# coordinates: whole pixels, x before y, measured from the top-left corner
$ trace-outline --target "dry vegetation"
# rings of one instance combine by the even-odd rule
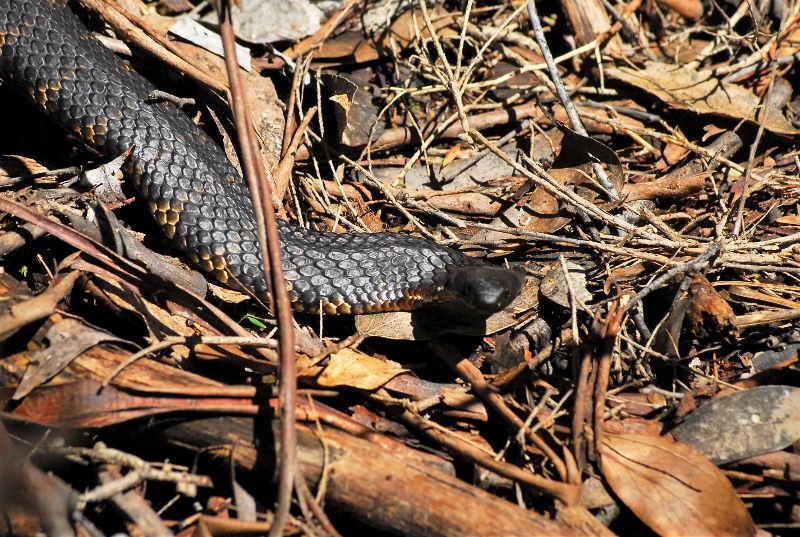
[[[276,321],[258,303],[232,290],[206,283],[172,261],[184,262],[126,187],[114,198],[116,168],[95,170],[91,192],[74,182],[72,164],[90,170],[104,164],[0,86],[0,390],[5,412],[0,434],[0,526],[5,534],[68,534],[209,535],[301,534],[514,535],[722,535],[789,534],[798,528],[800,386],[797,365],[800,342],[800,164],[796,58],[800,51],[800,5],[782,0],[743,3],[690,0],[520,2],[347,1],[332,10],[315,36],[281,44],[282,56],[258,45],[244,83],[264,162],[270,167],[279,215],[318,230],[411,232],[527,272],[528,286],[509,309],[487,319],[466,319],[461,311],[378,314],[356,318],[298,315],[278,333],[293,333],[298,392],[280,380]],[[192,7],[164,0],[125,17],[108,4],[87,0],[81,13],[96,31],[124,40],[135,52],[126,59],[170,93],[198,97],[186,110],[228,148],[248,143],[221,97],[228,83],[222,61],[187,43],[163,39],[175,15]],[[295,409],[296,427],[279,410],[281,403]]]

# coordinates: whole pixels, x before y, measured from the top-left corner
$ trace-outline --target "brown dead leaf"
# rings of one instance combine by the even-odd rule
[[[88,349],[102,342],[112,342],[128,346],[127,342],[104,332],[92,328],[79,321],[70,318],[66,318],[50,327],[46,335],[49,346],[33,355],[32,360],[14,394],[12,399],[16,401],[22,399],[38,386],[43,384],[63,370],[74,359]]]
[[[679,162],[689,154],[689,150],[681,145],[671,144],[667,144],[667,145],[662,152],[663,157],[667,165],[671,166]]]
[[[744,286],[738,285],[731,285],[728,289],[728,295],[732,298],[739,299],[738,302],[749,304],[755,303],[759,305],[766,305],[772,307],[792,309],[800,309],[800,302],[783,298],[770,293],[764,292]]]
[[[398,47],[405,48],[410,45],[413,39],[418,35],[425,39],[430,38],[430,33],[422,17],[421,11],[417,9],[410,9],[395,19],[384,35],[381,43],[385,50],[390,51],[394,50]],[[447,38],[458,34],[449,26],[453,21],[452,15],[443,7],[436,5],[429,13],[433,28],[440,38]]]
[[[460,152],[461,148],[459,145],[453,145],[448,151],[443,159],[441,164],[442,168],[446,167],[446,166],[454,161],[458,156]]]
[[[180,397],[166,393],[162,396],[154,396],[126,391],[110,386],[101,389],[101,383],[96,380],[82,380],[36,388],[17,405],[11,413],[14,417],[47,426],[83,428],[108,426],[139,418],[173,412],[198,412],[255,414],[259,408],[248,399],[232,397],[213,397],[213,389],[208,390],[208,394]],[[0,403],[6,404],[13,388],[0,388]]]
[[[0,178],[25,176],[34,174],[47,173],[49,169],[35,160],[27,157],[14,155],[5,155],[0,158]]]
[[[100,427],[142,417],[172,412],[192,411],[254,414],[258,408],[251,402],[256,393],[253,386],[230,386],[145,358],[128,365],[102,390],[101,379],[105,379],[130,355],[129,351],[95,345],[76,357],[65,369],[44,386],[38,386],[12,408],[15,416],[49,426]],[[0,360],[0,371],[9,378],[30,363],[30,353],[25,352]],[[12,385],[0,388],[0,405],[10,412],[12,407],[7,406],[15,390]]]
[[[526,205],[522,207],[514,207],[505,213],[505,217],[516,215],[516,220],[528,231],[542,233],[553,233],[561,229],[571,221],[572,214],[561,209],[559,200],[542,188],[538,186],[528,199]],[[553,177],[563,183],[570,183],[574,176],[571,170],[569,180],[562,175],[563,170],[552,170]]]
[[[405,49],[418,34],[424,39],[430,38],[430,34],[422,18],[420,11],[416,9],[411,9],[393,19],[389,27],[370,28],[375,38],[364,38],[362,31],[345,32],[325,42],[314,54],[313,68],[318,68],[365,63],[374,61],[385,55],[392,55],[395,51]],[[440,37],[458,35],[449,26],[452,22],[452,18],[444,8],[437,6],[429,11],[435,30]],[[386,16],[382,15],[383,21],[390,19]]]
[[[0,289],[5,290],[13,289],[17,292],[18,302],[12,301],[6,302],[0,310],[0,342],[2,342],[30,323],[46,318],[55,313],[58,304],[70,291],[79,274],[74,270],[63,277],[57,277],[46,291],[35,297],[30,297],[28,291],[17,282],[11,283],[14,278],[0,276],[2,283]]]
[[[554,233],[569,223],[573,215],[568,211],[561,208],[559,201],[553,196],[542,188],[536,188],[524,205],[513,205],[504,210],[494,218],[492,225],[510,227],[538,233]],[[476,243],[499,241],[506,241],[510,243],[520,242],[520,237],[493,230],[480,230],[470,241]],[[496,210],[491,214],[497,214]]]
[[[555,181],[571,189],[574,184],[577,193],[591,202],[605,201],[607,199],[601,188],[591,180],[593,163],[605,165],[608,177],[618,192],[621,192],[625,181],[620,161],[616,153],[604,144],[590,137],[577,134],[558,121],[556,116],[553,120],[557,127],[548,133],[548,137],[558,149],[558,153],[549,172]],[[561,202],[542,188],[537,187],[526,199],[524,205],[515,205],[507,209],[491,223],[496,226],[508,226],[527,231],[542,233],[554,233],[570,222],[573,217],[573,213],[563,208]],[[492,242],[502,240],[512,243],[519,241],[518,237],[497,231],[482,230],[473,237],[472,242]],[[520,198],[525,191],[524,187],[518,190]]]
[[[541,294],[557,304],[565,308],[570,308],[574,298],[577,302],[577,308],[583,309],[582,305],[591,302],[592,296],[586,287],[586,276],[585,269],[576,263],[566,262],[568,275],[565,275],[561,263],[557,261],[544,268],[544,273],[540,287]],[[569,280],[569,286],[567,282],[567,276]],[[575,296],[570,295],[574,292]]]
[[[36,534],[57,535],[67,537],[75,535],[70,516],[76,507],[78,499],[78,493],[62,480],[50,473],[43,472],[28,459],[27,450],[15,444],[2,423],[0,423],[0,512],[3,520],[0,525],[4,534]]]
[[[800,224],[800,215],[786,215],[780,217],[775,220],[775,223],[779,224],[799,226]]]
[[[333,103],[340,142],[350,147],[357,147],[365,145],[372,139],[380,137],[384,130],[384,124],[378,121],[378,110],[372,102],[372,94],[361,87],[346,76],[335,74],[325,73],[321,75],[322,84],[332,93],[328,100]]]
[[[556,121],[556,126],[563,135],[561,150],[558,154],[553,164],[553,171],[560,169],[574,169],[583,171],[582,177],[589,176],[593,164],[604,164],[607,168],[608,178],[619,193],[625,182],[625,178],[622,165],[617,154],[605,144],[591,137],[582,135],[573,131],[563,123]],[[581,194],[590,201],[592,197],[588,194]],[[594,185],[594,191],[600,188]],[[588,185],[584,188],[593,188]]]
[[[574,184],[577,193],[591,202],[598,202],[606,199],[605,194],[600,192],[600,187],[591,180],[593,164],[605,164],[609,179],[619,194],[622,190],[625,181],[620,161],[616,153],[603,143],[590,137],[578,134],[556,119],[553,119],[560,135],[554,138],[560,142],[560,149],[549,172],[558,183],[570,187]],[[562,203],[541,187],[535,189],[524,207],[519,208],[518,226],[528,231],[547,233],[552,233],[560,229],[572,219],[572,213],[560,209]]]
[[[442,211],[455,213],[459,214],[481,216],[495,216],[504,204],[495,197],[476,192],[460,192],[458,193],[437,195],[429,198],[426,202],[430,207]]]
[[[691,21],[698,21],[703,15],[704,11],[702,2],[699,0],[658,0],[659,3],[674,10]]]
[[[608,403],[611,408],[617,410],[624,410],[624,413],[631,416],[648,416],[666,407],[666,398],[660,394],[646,394],[635,392],[625,392],[608,397]]]
[[[687,66],[679,66],[658,62],[646,62],[644,69],[637,70],[627,67],[612,68],[605,70],[608,77],[636,86],[654,95],[668,105],[679,109],[690,110],[700,114],[712,114],[753,121],[761,121],[767,129],[774,133],[792,135],[800,132],[779,113],[774,112],[761,119],[757,115],[761,105],[761,97],[739,85],[722,81],[710,71],[700,71]]]
[[[739,336],[735,323],[735,316],[731,307],[702,274],[696,274],[691,284],[688,291],[685,325],[692,335],[701,339],[711,337],[729,341]]]
[[[700,452],[686,445],[665,438],[630,435],[607,435],[601,450],[603,475],[616,495],[645,523],[658,534],[664,536],[704,535],[715,536],[755,536],[757,530],[749,513],[726,476]]]
[[[373,390],[382,386],[394,377],[403,373],[409,373],[407,370],[387,362],[372,357],[361,352],[346,348],[332,355],[328,364],[316,380],[320,386],[333,387],[346,386],[366,390]]]
[[[662,435],[663,431],[663,423],[657,421],[634,417],[630,417],[618,421],[614,420],[607,421],[604,425],[605,432],[609,434],[622,435],[629,434],[639,436],[650,436],[657,437]]]
[[[380,56],[373,41],[364,39],[362,32],[358,31],[349,31],[325,41],[321,48],[315,51],[313,68],[323,68],[342,65],[366,63],[377,60]]]
[[[797,53],[800,49],[797,45],[800,40],[800,28],[798,28],[798,23],[800,23],[800,15],[795,15],[794,20],[785,28],[784,33],[786,37],[783,39],[779,39],[775,45],[771,48],[770,55],[771,58],[778,58],[791,56]],[[774,51],[777,47],[777,53]]]
[[[645,267],[641,262],[637,261],[633,265],[615,268],[611,273],[604,284],[604,293],[609,294],[612,286],[620,282],[632,280],[641,274],[645,272]]]

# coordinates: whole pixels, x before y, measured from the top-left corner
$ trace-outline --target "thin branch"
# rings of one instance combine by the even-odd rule
[[[277,415],[281,423],[280,466],[278,500],[275,512],[275,519],[269,535],[275,537],[281,535],[288,519],[297,466],[295,417],[296,399],[296,373],[294,347],[294,329],[292,313],[282,266],[279,238],[272,201],[272,189],[266,168],[262,165],[256,165],[256,155],[260,154],[256,141],[242,81],[236,59],[234,31],[231,22],[230,3],[222,0],[217,7],[225,57],[226,68],[231,89],[234,118],[240,141],[243,169],[252,194],[257,224],[260,250],[264,264],[265,279],[270,285],[270,300],[278,307],[273,307],[278,320],[279,332],[280,374],[279,398],[280,403]]]

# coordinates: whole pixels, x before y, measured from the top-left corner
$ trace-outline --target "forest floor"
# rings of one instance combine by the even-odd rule
[[[487,318],[453,305],[368,315],[272,315],[264,302],[204,277],[160,230],[119,168],[59,129],[8,86],[0,85],[0,490],[0,533],[7,535],[246,535],[271,534],[338,535],[789,535],[800,529],[800,373],[800,97],[792,94],[800,82],[800,3],[667,0],[524,2],[423,1],[331,2],[324,12],[284,6],[277,30],[290,32],[317,12],[320,25],[281,40],[247,35],[248,25],[233,25],[250,57],[239,59],[243,92],[232,91],[236,117],[227,104],[226,63],[172,25],[217,17],[182,0],[118,4],[84,0],[75,12],[105,43],[165,92],[195,99],[182,108],[244,169],[267,169],[277,216],[312,229],[349,233],[390,231],[421,236],[524,275],[526,285],[511,306]]]

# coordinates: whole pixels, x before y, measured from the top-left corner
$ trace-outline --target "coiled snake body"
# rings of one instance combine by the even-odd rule
[[[252,202],[247,188],[220,148],[181,111],[169,103],[152,101],[149,95],[156,88],[91,36],[77,17],[57,0],[0,0],[0,81],[30,99],[60,125],[106,156],[115,157],[133,147],[125,168],[163,230],[192,261],[224,282],[239,284],[262,296],[267,292],[258,245]],[[400,234],[333,233],[309,231],[279,220],[282,259],[293,308],[298,311],[336,313],[363,313],[414,308],[427,303],[459,302],[486,314],[507,306],[520,290],[523,281],[517,273],[472,258],[428,240]]]

